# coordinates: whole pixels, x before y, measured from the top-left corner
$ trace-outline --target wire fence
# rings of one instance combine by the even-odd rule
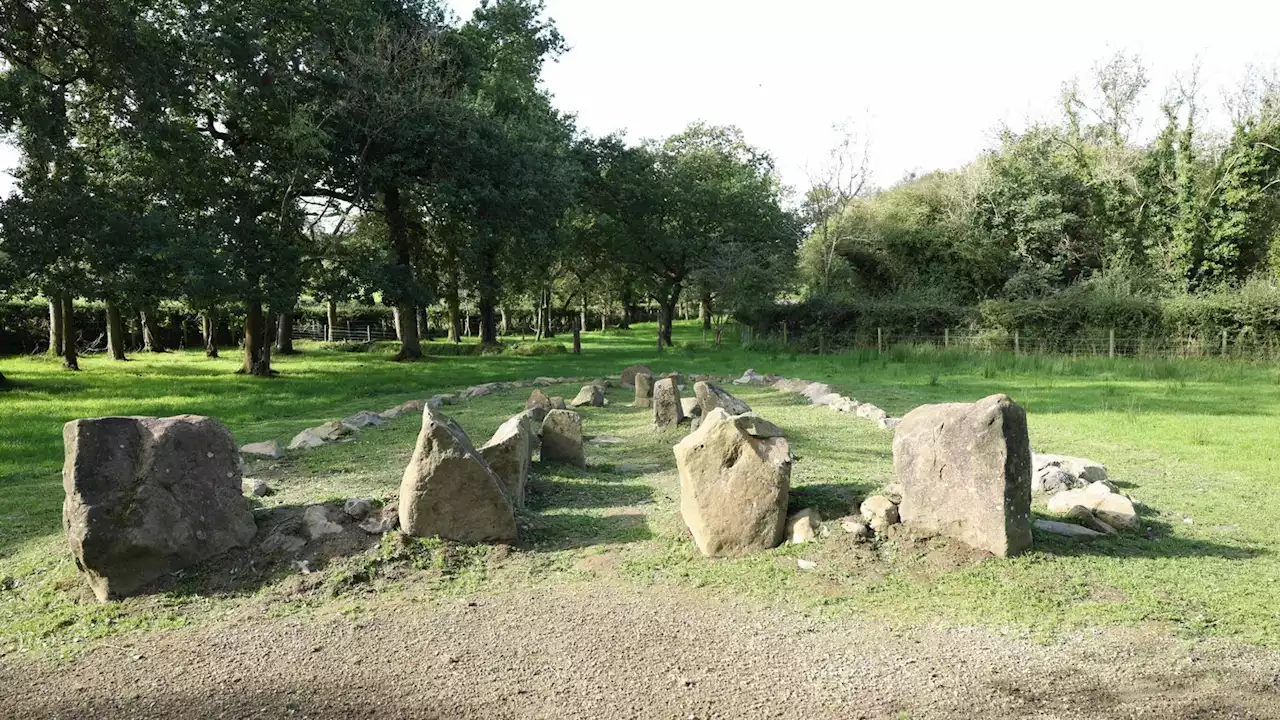
[[[820,349],[826,351],[867,350],[890,352],[894,347],[907,346],[987,353],[1011,353],[1029,355],[1050,355],[1160,358],[1197,358],[1216,357],[1280,361],[1280,337],[1261,336],[1251,332],[1233,334],[1224,333],[1211,337],[1125,337],[1112,332],[1096,335],[1045,338],[1014,332],[945,333],[940,335],[893,334],[879,328],[875,333],[866,332],[838,335]],[[815,344],[811,337],[798,344],[781,333],[771,333],[765,341],[800,348]],[[745,344],[756,344],[760,339],[747,328],[742,328],[742,339]]]
[[[317,321],[308,323],[295,323],[293,330],[293,339],[340,342],[372,342],[382,340],[396,340],[397,336],[394,328],[388,323],[364,324],[342,323],[329,328],[326,323]]]

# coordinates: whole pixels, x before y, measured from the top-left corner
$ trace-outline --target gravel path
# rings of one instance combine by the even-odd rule
[[[70,663],[33,665],[12,657],[0,661],[0,714],[6,717],[219,718],[303,717],[308,718],[953,718],[1231,718],[1280,717],[1280,654],[1218,642],[1178,642],[1153,633],[1124,630],[1094,631],[1049,646],[984,630],[921,628],[898,633],[872,623],[829,622],[682,590],[580,584],[439,605],[374,600],[355,622],[337,615],[319,619],[239,617],[197,630],[116,637]]]

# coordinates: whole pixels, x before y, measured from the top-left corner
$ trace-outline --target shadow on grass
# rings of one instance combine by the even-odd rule
[[[624,544],[648,540],[653,537],[646,515],[641,513],[624,513],[604,516],[572,513],[554,513],[531,516],[526,524],[522,543],[537,551],[557,551],[581,548],[598,545]]]
[[[852,514],[857,514],[859,503],[875,491],[875,486],[868,483],[810,483],[792,487],[789,494],[788,514],[807,508],[815,508],[824,520],[837,518]]]
[[[1068,556],[1099,556],[1132,559],[1212,557],[1236,561],[1254,559],[1272,554],[1268,549],[1228,544],[1176,535],[1171,524],[1154,519],[1152,510],[1145,508],[1137,508],[1142,524],[1139,531],[1081,541],[1033,529],[1033,548],[1049,555]],[[1063,517],[1033,512],[1032,520],[1041,519],[1062,522]]]
[[[598,478],[586,477],[579,479],[535,477],[529,482],[527,504],[530,510],[540,511],[556,508],[603,508],[631,506],[653,501],[655,494],[654,487],[644,483],[606,482]]]

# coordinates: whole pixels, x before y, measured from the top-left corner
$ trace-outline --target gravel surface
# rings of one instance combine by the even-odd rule
[[[560,587],[437,604],[371,600],[354,620],[341,616],[265,618],[258,609],[197,630],[117,636],[68,663],[32,662],[11,656],[0,661],[0,714],[5,717],[216,718],[883,718],[1231,718],[1280,717],[1280,654],[1225,642],[1172,640],[1153,631],[1095,630],[1048,645],[987,630],[919,628],[903,631],[855,621],[832,622],[685,590],[595,584]]]

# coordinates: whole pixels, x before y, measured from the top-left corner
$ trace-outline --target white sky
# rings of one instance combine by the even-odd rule
[[[1084,0],[1052,4],[1039,0],[898,1],[807,0],[545,0],[572,50],[546,71],[546,83],[562,109],[577,112],[581,125],[596,135],[626,128],[632,140],[672,134],[694,120],[739,125],[751,142],[772,152],[787,183],[801,190],[807,185],[805,168],[817,166],[834,140],[832,124],[851,119],[870,139],[874,182],[888,186],[908,171],[958,167],[992,144],[993,132],[1002,122],[1016,127],[1054,114],[1061,82],[1077,76],[1086,81],[1094,64],[1121,50],[1142,56],[1152,81],[1146,118],[1154,125],[1158,98],[1172,78],[1199,60],[1207,100],[1217,108],[1223,91],[1238,84],[1249,65],[1271,67],[1280,62],[1280,3],[1269,0],[1218,0],[1208,3],[1179,0]],[[476,0],[451,0],[459,14],[468,15]],[[0,167],[13,165],[13,150],[0,147]],[[0,192],[7,192],[8,178],[0,175]]]

